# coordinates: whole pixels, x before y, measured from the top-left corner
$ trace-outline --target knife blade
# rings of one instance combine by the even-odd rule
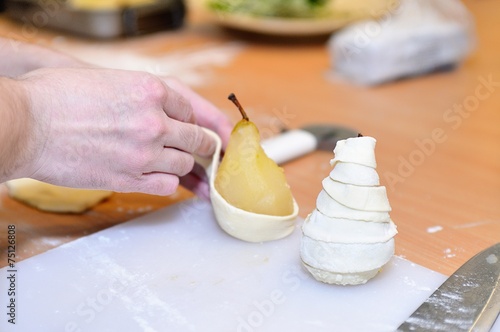
[[[453,274],[399,327],[397,331],[444,331],[448,332],[455,331],[489,331],[493,325],[500,311],[500,243],[497,243],[474,256],[463,265]]]

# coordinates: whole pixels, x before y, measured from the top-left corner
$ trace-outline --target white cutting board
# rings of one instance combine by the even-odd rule
[[[116,331],[124,332],[185,331],[235,331],[239,332],[264,331],[392,331],[436,288],[445,280],[444,276],[395,256],[378,276],[364,285],[347,287],[327,285],[317,282],[302,269],[299,262],[300,220],[295,232],[288,238],[268,243],[252,244],[234,239],[223,232],[215,222],[210,204],[199,200],[190,200],[167,208],[66,244],[17,264],[16,325],[7,323],[6,308],[7,267],[0,270],[1,310],[0,331],[44,332],[89,331],[95,332]]]

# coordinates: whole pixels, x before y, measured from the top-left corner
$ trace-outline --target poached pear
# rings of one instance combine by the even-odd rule
[[[260,134],[255,124],[251,122],[233,93],[228,98],[237,106],[243,118],[235,126],[230,136],[229,142],[222,160],[217,171],[215,179],[215,188],[226,201],[235,207],[253,213],[277,216],[286,216],[294,213],[294,200],[282,168],[266,155],[260,144]]]

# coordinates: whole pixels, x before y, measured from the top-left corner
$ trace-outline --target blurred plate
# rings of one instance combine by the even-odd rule
[[[221,12],[216,12],[206,8],[205,10],[212,20],[221,26],[234,29],[262,34],[288,36],[306,36],[323,35],[331,33],[353,22],[365,19],[373,19],[382,15],[386,15],[398,5],[398,0],[366,0],[363,2],[354,4],[345,0],[341,1],[337,1],[332,8],[336,13],[328,17],[314,18],[292,18],[270,17],[261,17],[242,14],[238,14]]]
[[[217,23],[222,26],[239,30],[263,34],[289,36],[307,36],[328,34],[354,21],[354,18],[333,18],[311,19],[273,18],[269,17],[263,18],[256,17],[238,14],[226,14],[212,13],[213,18]]]

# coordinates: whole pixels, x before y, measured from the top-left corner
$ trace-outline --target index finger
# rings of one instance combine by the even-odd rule
[[[224,113],[219,110],[216,106],[201,96],[179,81],[171,78],[163,78],[164,82],[190,101],[192,108],[192,110],[196,118],[196,123],[202,126],[210,129],[216,132],[222,140],[222,145],[226,148],[229,138],[229,137],[234,125]]]
[[[165,133],[164,146],[174,148],[203,157],[210,157],[215,151],[217,143],[214,137],[201,127],[194,124],[177,121],[174,120],[169,127],[173,129]]]

